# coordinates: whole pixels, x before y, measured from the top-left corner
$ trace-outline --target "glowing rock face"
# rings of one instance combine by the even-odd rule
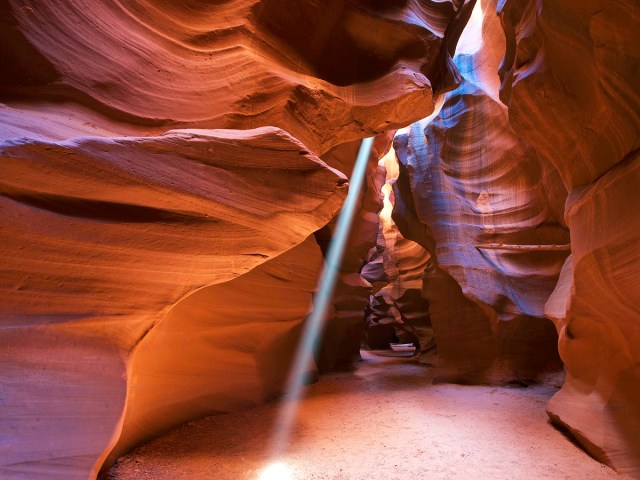
[[[640,223],[636,214],[640,205],[637,187],[640,177],[640,77],[637,72],[640,10],[635,2],[506,1],[499,2],[502,26],[506,35],[506,55],[500,71],[502,79],[500,97],[508,108],[508,115],[495,101],[496,93],[483,74],[498,70],[493,54],[504,49],[483,48],[474,55],[467,81],[445,101],[442,111],[430,126],[414,127],[406,140],[398,139],[409,153],[404,161],[409,187],[399,179],[403,222],[397,222],[406,233],[429,248],[429,242],[449,275],[427,278],[426,290],[435,327],[438,323],[436,308],[442,307],[442,320],[466,318],[476,329],[463,328],[457,323],[443,323],[445,336],[459,328],[471,338],[468,349],[481,338],[493,338],[497,326],[513,325],[522,312],[534,320],[543,316],[553,320],[559,335],[559,351],[567,371],[566,383],[547,408],[552,419],[568,428],[592,455],[622,472],[640,475],[640,373],[638,362],[640,323],[640,285],[634,272],[640,268]],[[454,374],[465,361],[471,373],[479,365],[464,354],[448,358]],[[455,301],[435,292],[437,286],[451,293],[457,283],[460,311],[446,311]],[[528,327],[512,333],[530,341],[532,330]],[[549,248],[557,243],[568,243],[567,228],[570,232],[570,250]],[[462,348],[458,338],[449,344],[451,355]],[[482,248],[496,242],[511,248]],[[489,352],[475,348],[476,360]],[[496,323],[486,312],[508,321]],[[514,155],[510,161],[500,161],[502,156]],[[540,349],[531,349],[533,359]]]
[[[568,244],[569,236],[551,196],[547,194],[545,169],[536,151],[518,138],[509,125],[507,109],[494,98],[496,93],[476,73],[488,64],[498,67],[495,56],[482,49],[472,55],[459,55],[456,60],[464,79],[459,87],[445,96],[442,107],[432,120],[415,123],[407,133],[396,137],[394,144],[400,163],[400,176],[394,186],[397,208],[393,213],[402,234],[420,243],[432,253],[438,267],[425,272],[424,293],[428,301],[439,359],[435,375],[438,380],[469,382],[533,381],[560,368],[553,325],[544,316],[544,306],[555,285],[568,251],[543,251],[544,245]],[[478,248],[489,243],[537,246],[537,250],[521,251]]]
[[[0,273],[2,384],[11,385],[2,401],[3,425],[12,432],[0,468],[0,476],[31,479],[45,469],[49,478],[84,479],[96,473],[107,457],[192,415],[247,407],[274,393],[281,367],[246,352],[245,338],[254,347],[265,323],[225,325],[217,314],[235,305],[219,304],[211,315],[205,337],[216,340],[199,360],[183,364],[170,355],[166,332],[180,331],[180,321],[170,317],[188,306],[193,293],[232,281],[282,254],[306,249],[305,240],[333,217],[345,197],[345,177],[317,157],[338,144],[377,134],[431,113],[433,91],[450,88],[457,74],[449,58],[467,14],[462,1],[440,2],[427,10],[416,0],[393,9],[375,2],[350,2],[329,17],[319,3],[245,0],[230,2],[182,2],[79,0],[25,2],[8,0],[1,9],[3,66],[0,79],[0,138],[5,174],[0,185],[0,250],[6,260]],[[228,362],[236,383],[224,392],[225,379],[216,378],[205,400],[185,386],[189,377],[217,362]],[[307,302],[283,314],[292,332],[310,308]],[[277,262],[271,280],[290,286],[296,276]],[[154,370],[153,355],[167,368],[164,376]],[[283,294],[273,312],[286,312],[287,298]],[[181,407],[167,416],[166,408],[174,399]],[[262,340],[268,345],[279,337],[274,330]],[[70,422],[64,412],[83,412]],[[223,334],[231,331],[242,340],[232,341]],[[308,266],[320,259],[315,248]]]
[[[638,219],[640,170],[640,76],[638,72],[640,36],[640,4],[632,1],[537,2],[508,0],[501,5],[500,15],[507,39],[507,50],[502,75],[503,84],[501,96],[510,109],[510,121],[516,132],[537,149],[557,171],[568,192],[564,215],[571,232],[572,255],[566,261],[558,284],[545,309],[546,315],[554,320],[560,335],[559,350],[567,369],[567,381],[548,406],[550,416],[569,430],[593,456],[624,473],[640,474],[640,284],[637,273],[640,269],[640,223]]]
[[[293,480],[293,476],[287,466],[281,463],[275,463],[266,468],[262,474],[260,475],[259,480]]]

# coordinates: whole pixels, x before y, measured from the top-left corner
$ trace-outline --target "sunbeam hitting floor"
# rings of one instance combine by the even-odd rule
[[[405,358],[385,357],[363,352],[363,362],[356,364],[353,371],[326,375],[316,384],[309,387],[299,406],[299,419],[289,439],[288,452],[280,461],[288,467],[294,480],[401,480],[410,479],[451,480],[560,480],[601,480],[626,478],[592,459],[548,423],[544,408],[555,388],[548,386],[523,388],[447,385],[432,385],[427,370]],[[214,416],[190,423],[174,430],[120,459],[105,477],[111,480],[165,479],[214,480],[257,480],[267,466],[270,435],[278,413],[278,402],[246,412]]]

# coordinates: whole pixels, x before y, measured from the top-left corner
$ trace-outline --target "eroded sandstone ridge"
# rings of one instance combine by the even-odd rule
[[[164,344],[155,341],[159,324],[168,329],[174,305],[198,289],[230,280],[295,246],[331,219],[345,193],[346,180],[281,130],[269,127],[246,131],[174,131],[158,137],[99,138],[85,137],[57,143],[32,139],[6,140],[1,147],[6,174],[2,183],[2,328],[3,420],[8,450],[3,451],[3,476],[10,478],[68,478],[87,478],[115,442],[131,443],[177,423],[190,411],[180,400],[189,394],[166,368],[150,392],[141,381],[149,377],[139,358],[153,341],[156,366],[166,364],[181,346],[178,340]],[[232,363],[218,382],[231,387],[221,398],[242,397],[244,404],[261,397],[246,389],[234,390],[233,375],[255,376],[258,359],[250,355],[240,361],[232,358],[252,331],[268,344],[278,331],[250,327],[249,318],[238,318],[237,343],[206,346],[209,339],[200,333],[191,335],[191,352],[202,348],[210,355],[180,372],[183,380],[198,372],[206,374],[210,362]],[[300,278],[300,268],[290,268],[284,279],[299,282],[304,305],[299,308],[289,295],[290,321],[301,321],[308,309],[313,280]],[[120,436],[120,428],[129,436],[129,417],[143,415],[136,408],[152,404],[154,409],[143,414],[156,419],[155,425],[138,425],[131,438]],[[165,401],[180,411],[153,417]],[[208,404],[210,412],[225,405],[219,396]],[[222,336],[223,325],[212,312],[211,322]],[[265,395],[276,386],[265,380],[263,387]],[[225,305],[216,305],[217,315],[223,315]],[[185,334],[190,331],[189,322],[182,323]],[[208,405],[196,395],[197,404]]]
[[[561,367],[556,352],[556,336],[552,323],[545,318],[544,306],[555,286],[563,263],[568,254],[568,231],[548,190],[556,185],[546,178],[542,160],[536,151],[518,138],[509,125],[507,108],[497,100],[497,84],[484,81],[483,69],[497,71],[498,55],[490,44],[474,52],[460,52],[456,59],[463,77],[460,87],[444,96],[439,111],[434,117],[414,124],[408,133],[395,137],[394,146],[400,166],[399,177],[393,188],[397,191],[394,218],[404,235],[420,243],[433,257],[424,275],[424,294],[427,299],[439,357],[435,379],[466,382],[531,382]],[[499,28],[493,11],[485,12],[484,31]]]
[[[3,260],[0,291],[2,401],[0,476],[13,479],[84,479],[94,477],[110,453],[112,457],[140,441],[193,416],[252,405],[278,392],[293,343],[310,305],[314,273],[321,263],[321,252],[311,235],[333,219],[346,193],[346,175],[329,166],[318,157],[339,144],[382,133],[430,114],[435,93],[453,88],[459,76],[450,58],[474,0],[393,3],[372,1],[296,2],[257,1],[186,2],[81,0],[45,1],[3,0],[0,4],[0,149],[4,171],[0,186],[0,250]],[[255,290],[274,292],[262,298]]]
[[[457,57],[464,80],[458,88],[445,96],[439,114],[413,125],[408,135],[396,137],[394,145],[400,161],[394,218],[402,233],[432,251],[438,266],[425,276],[425,288],[440,358],[436,376],[462,381],[486,381],[494,376],[526,380],[553,367],[552,336],[544,317],[554,321],[559,337],[559,354],[566,367],[566,382],[547,407],[553,421],[565,427],[593,456],[624,473],[640,476],[640,370],[638,366],[640,311],[639,257],[640,223],[637,214],[640,161],[640,56],[640,9],[636,2],[484,1],[483,48]],[[503,52],[500,92],[493,76]],[[498,31],[505,32],[506,47],[499,47]],[[502,26],[496,26],[495,6]]]
[[[568,429],[591,454],[622,472],[640,476],[640,229],[638,184],[640,180],[640,4],[630,0],[615,2],[592,0],[576,2],[506,0],[500,4],[500,16],[507,40],[507,49],[503,66],[501,98],[509,108],[510,121],[515,131],[538,150],[557,171],[569,193],[563,213],[571,234],[571,255],[565,263],[560,280],[545,309],[547,316],[555,321],[560,337],[559,350],[567,369],[567,381],[548,406],[550,416]]]

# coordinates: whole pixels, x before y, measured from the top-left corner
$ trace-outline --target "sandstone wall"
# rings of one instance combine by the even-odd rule
[[[400,176],[394,187],[397,191],[394,218],[404,235],[420,243],[432,253],[435,264],[425,272],[425,296],[428,300],[439,358],[435,379],[465,382],[532,382],[560,369],[553,325],[545,318],[544,307],[555,286],[569,249],[569,232],[558,215],[557,198],[566,193],[537,151],[519,138],[509,125],[507,109],[497,101],[497,84],[486,80],[486,72],[497,67],[494,37],[492,41],[475,52],[458,54],[456,60],[464,79],[458,88],[444,96],[439,113],[412,126],[409,133],[395,137],[394,145],[400,164]],[[491,12],[485,12],[484,30],[499,27]]]
[[[394,131],[375,138],[368,162],[363,189],[357,210],[352,221],[332,301],[333,309],[326,320],[323,335],[318,350],[318,365],[321,372],[331,370],[342,364],[360,359],[360,349],[364,335],[364,322],[365,310],[369,304],[372,286],[361,274],[369,250],[375,245],[378,236],[379,218],[378,214],[382,207],[381,187],[384,182],[384,172],[378,164],[379,159],[390,149]],[[338,145],[322,156],[325,161],[338,170],[352,172],[358,153],[361,141]],[[338,214],[327,225],[316,233],[316,238],[321,246],[325,255],[335,232]]]
[[[99,467],[105,453],[118,439],[122,413],[130,399],[134,352],[145,348],[150,335],[176,303],[200,288],[229,281],[294,246],[331,219],[346,191],[346,178],[332,170],[283,131],[271,127],[250,131],[174,131],[158,137],[99,138],[85,137],[63,142],[49,142],[33,139],[5,140],[1,149],[6,176],[0,181],[2,218],[1,329],[3,385],[12,384],[2,397],[2,421],[7,448],[1,453],[3,478],[86,478]],[[173,425],[173,418],[161,417],[153,431]],[[170,372],[166,372],[165,382],[172,383]],[[167,354],[159,349],[158,358]]]
[[[507,40],[507,49],[503,65],[501,98],[509,108],[510,122],[516,132],[537,149],[558,172],[569,193],[564,212],[571,234],[572,255],[566,262],[559,282],[546,307],[546,314],[553,319],[560,334],[560,354],[567,367],[567,379],[562,389],[549,404],[548,411],[553,420],[565,426],[592,455],[622,472],[640,476],[640,281],[636,273],[640,267],[640,220],[636,212],[640,203],[637,186],[640,179],[640,78],[638,66],[640,59],[640,5],[632,1],[612,2],[590,0],[582,2],[534,1],[520,2],[508,1],[501,3],[500,16]]]
[[[397,181],[398,169],[395,151],[391,150],[383,159],[387,180],[382,189],[384,196],[384,207],[380,213],[380,223],[377,244],[370,252],[368,262],[364,271],[366,278],[377,285],[372,296],[367,318],[369,346],[373,348],[387,348],[395,336],[400,343],[414,343],[416,349],[414,356],[422,363],[435,364],[435,348],[429,313],[428,303],[421,293],[423,272],[432,263],[430,254],[423,246],[403,236],[392,218],[392,212],[396,202],[392,185]]]
[[[181,315],[194,300],[227,282],[264,280],[264,272],[239,280],[269,260],[296,248],[334,216],[346,194],[346,177],[317,157],[339,144],[378,134],[430,114],[434,92],[450,89],[459,76],[450,58],[473,1],[455,0],[424,5],[412,0],[392,9],[378,2],[342,1],[321,10],[315,1],[289,3],[267,1],[180,2],[83,0],[39,1],[3,0],[0,4],[0,151],[5,172],[0,183],[0,252],[4,260],[0,288],[3,395],[1,425],[8,448],[0,451],[0,477],[15,479],[92,479],[113,447],[116,453],[190,416],[223,410],[236,398],[238,407],[259,401],[277,390],[278,379],[257,381],[256,371],[260,347],[247,354],[243,342],[231,344],[215,327],[230,304],[218,304],[208,317]],[[237,368],[216,380],[205,401],[181,385],[194,375],[170,360],[182,350],[180,332],[202,333],[211,343],[195,343],[194,352],[203,347],[214,363],[224,344]],[[289,313],[283,305],[264,305],[290,324],[272,325],[272,343],[279,334],[291,340],[294,326],[307,313],[300,300]],[[238,338],[254,338],[263,328],[238,316]],[[161,378],[152,363],[154,345],[167,354]],[[271,275],[274,289],[298,280],[292,275]],[[218,395],[233,375],[247,379],[234,390]],[[298,299],[308,298],[308,272],[301,271],[303,288]],[[192,368],[214,375],[208,366],[193,363]],[[174,395],[178,411],[165,415]],[[159,400],[148,391],[166,392],[166,398]]]

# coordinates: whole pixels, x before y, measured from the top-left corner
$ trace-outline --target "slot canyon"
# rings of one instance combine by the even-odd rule
[[[0,459],[1,480],[135,480],[139,479],[294,480],[402,480],[640,479],[640,1],[629,0],[0,0]]]

